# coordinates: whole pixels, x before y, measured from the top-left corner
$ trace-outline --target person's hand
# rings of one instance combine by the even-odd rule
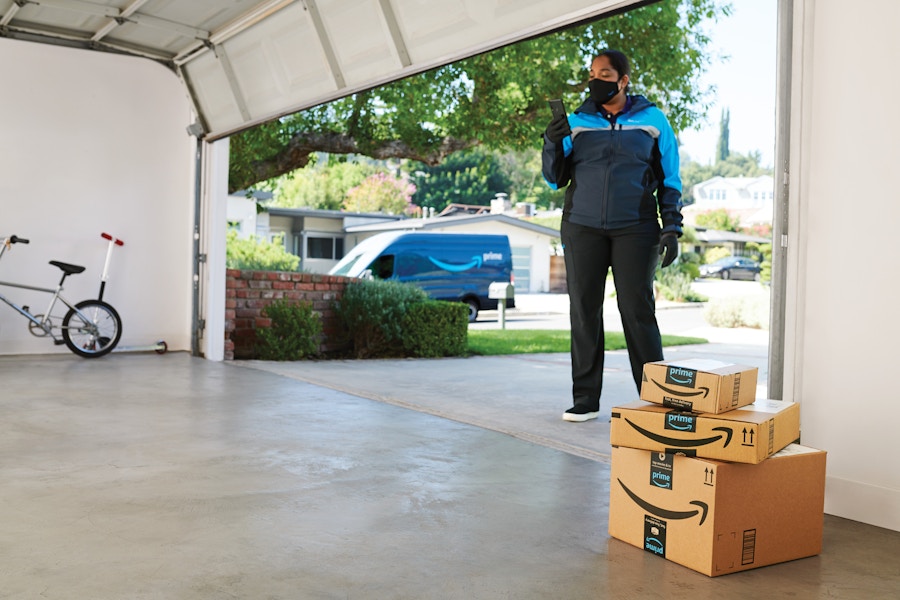
[[[552,143],[556,144],[562,141],[567,136],[571,134],[571,130],[566,116],[562,115],[554,118],[548,125],[545,131],[546,138]]]
[[[667,232],[662,234],[660,238],[659,251],[660,256],[663,256],[661,264],[661,267],[664,268],[670,265],[674,261],[678,254],[678,238],[676,233],[672,232]]]

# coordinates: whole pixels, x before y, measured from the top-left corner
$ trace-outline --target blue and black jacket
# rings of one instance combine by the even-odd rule
[[[610,115],[598,110],[594,102],[589,98],[568,118],[571,134],[555,145],[544,137],[542,168],[544,177],[552,189],[559,189],[567,186],[563,219],[573,223],[600,229],[618,229],[661,218],[663,232],[682,233],[681,196],[682,186],[679,171],[679,156],[675,135],[663,112],[641,95],[627,97],[625,109],[617,115]]]

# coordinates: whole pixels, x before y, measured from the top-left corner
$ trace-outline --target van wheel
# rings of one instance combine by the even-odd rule
[[[470,299],[465,301],[468,306],[469,311],[468,320],[469,323],[472,323],[476,321],[479,309],[479,304],[474,300]]]

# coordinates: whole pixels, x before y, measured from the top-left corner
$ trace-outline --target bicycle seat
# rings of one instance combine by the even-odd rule
[[[49,261],[49,265],[50,264],[59,268],[68,275],[82,273],[85,269],[85,267],[56,261]]]

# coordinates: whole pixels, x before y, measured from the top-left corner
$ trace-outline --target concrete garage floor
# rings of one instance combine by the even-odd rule
[[[558,378],[568,367],[565,360],[511,373],[512,359],[486,382],[498,365],[483,358],[369,362],[363,367],[404,374],[394,381],[405,397],[444,398],[445,417],[365,393],[365,373],[346,363],[317,363],[358,393],[303,381],[304,372],[280,372],[270,363],[214,363],[182,354],[115,354],[95,361],[64,355],[0,358],[0,599],[259,599],[654,598],[703,600],[771,597],[872,599],[900,597],[900,534],[826,515],[824,549],[820,556],[712,579],[607,537],[609,467],[600,448],[569,452],[559,445],[470,424],[451,408],[465,397],[479,398],[485,411],[495,411],[484,389],[519,395],[528,407],[546,401],[531,391],[537,380]],[[460,368],[459,361],[474,375],[467,385],[434,385],[434,374]],[[548,402],[546,422],[559,420],[560,403]],[[600,436],[605,425],[595,421],[593,432]],[[561,436],[548,429],[545,440]]]

